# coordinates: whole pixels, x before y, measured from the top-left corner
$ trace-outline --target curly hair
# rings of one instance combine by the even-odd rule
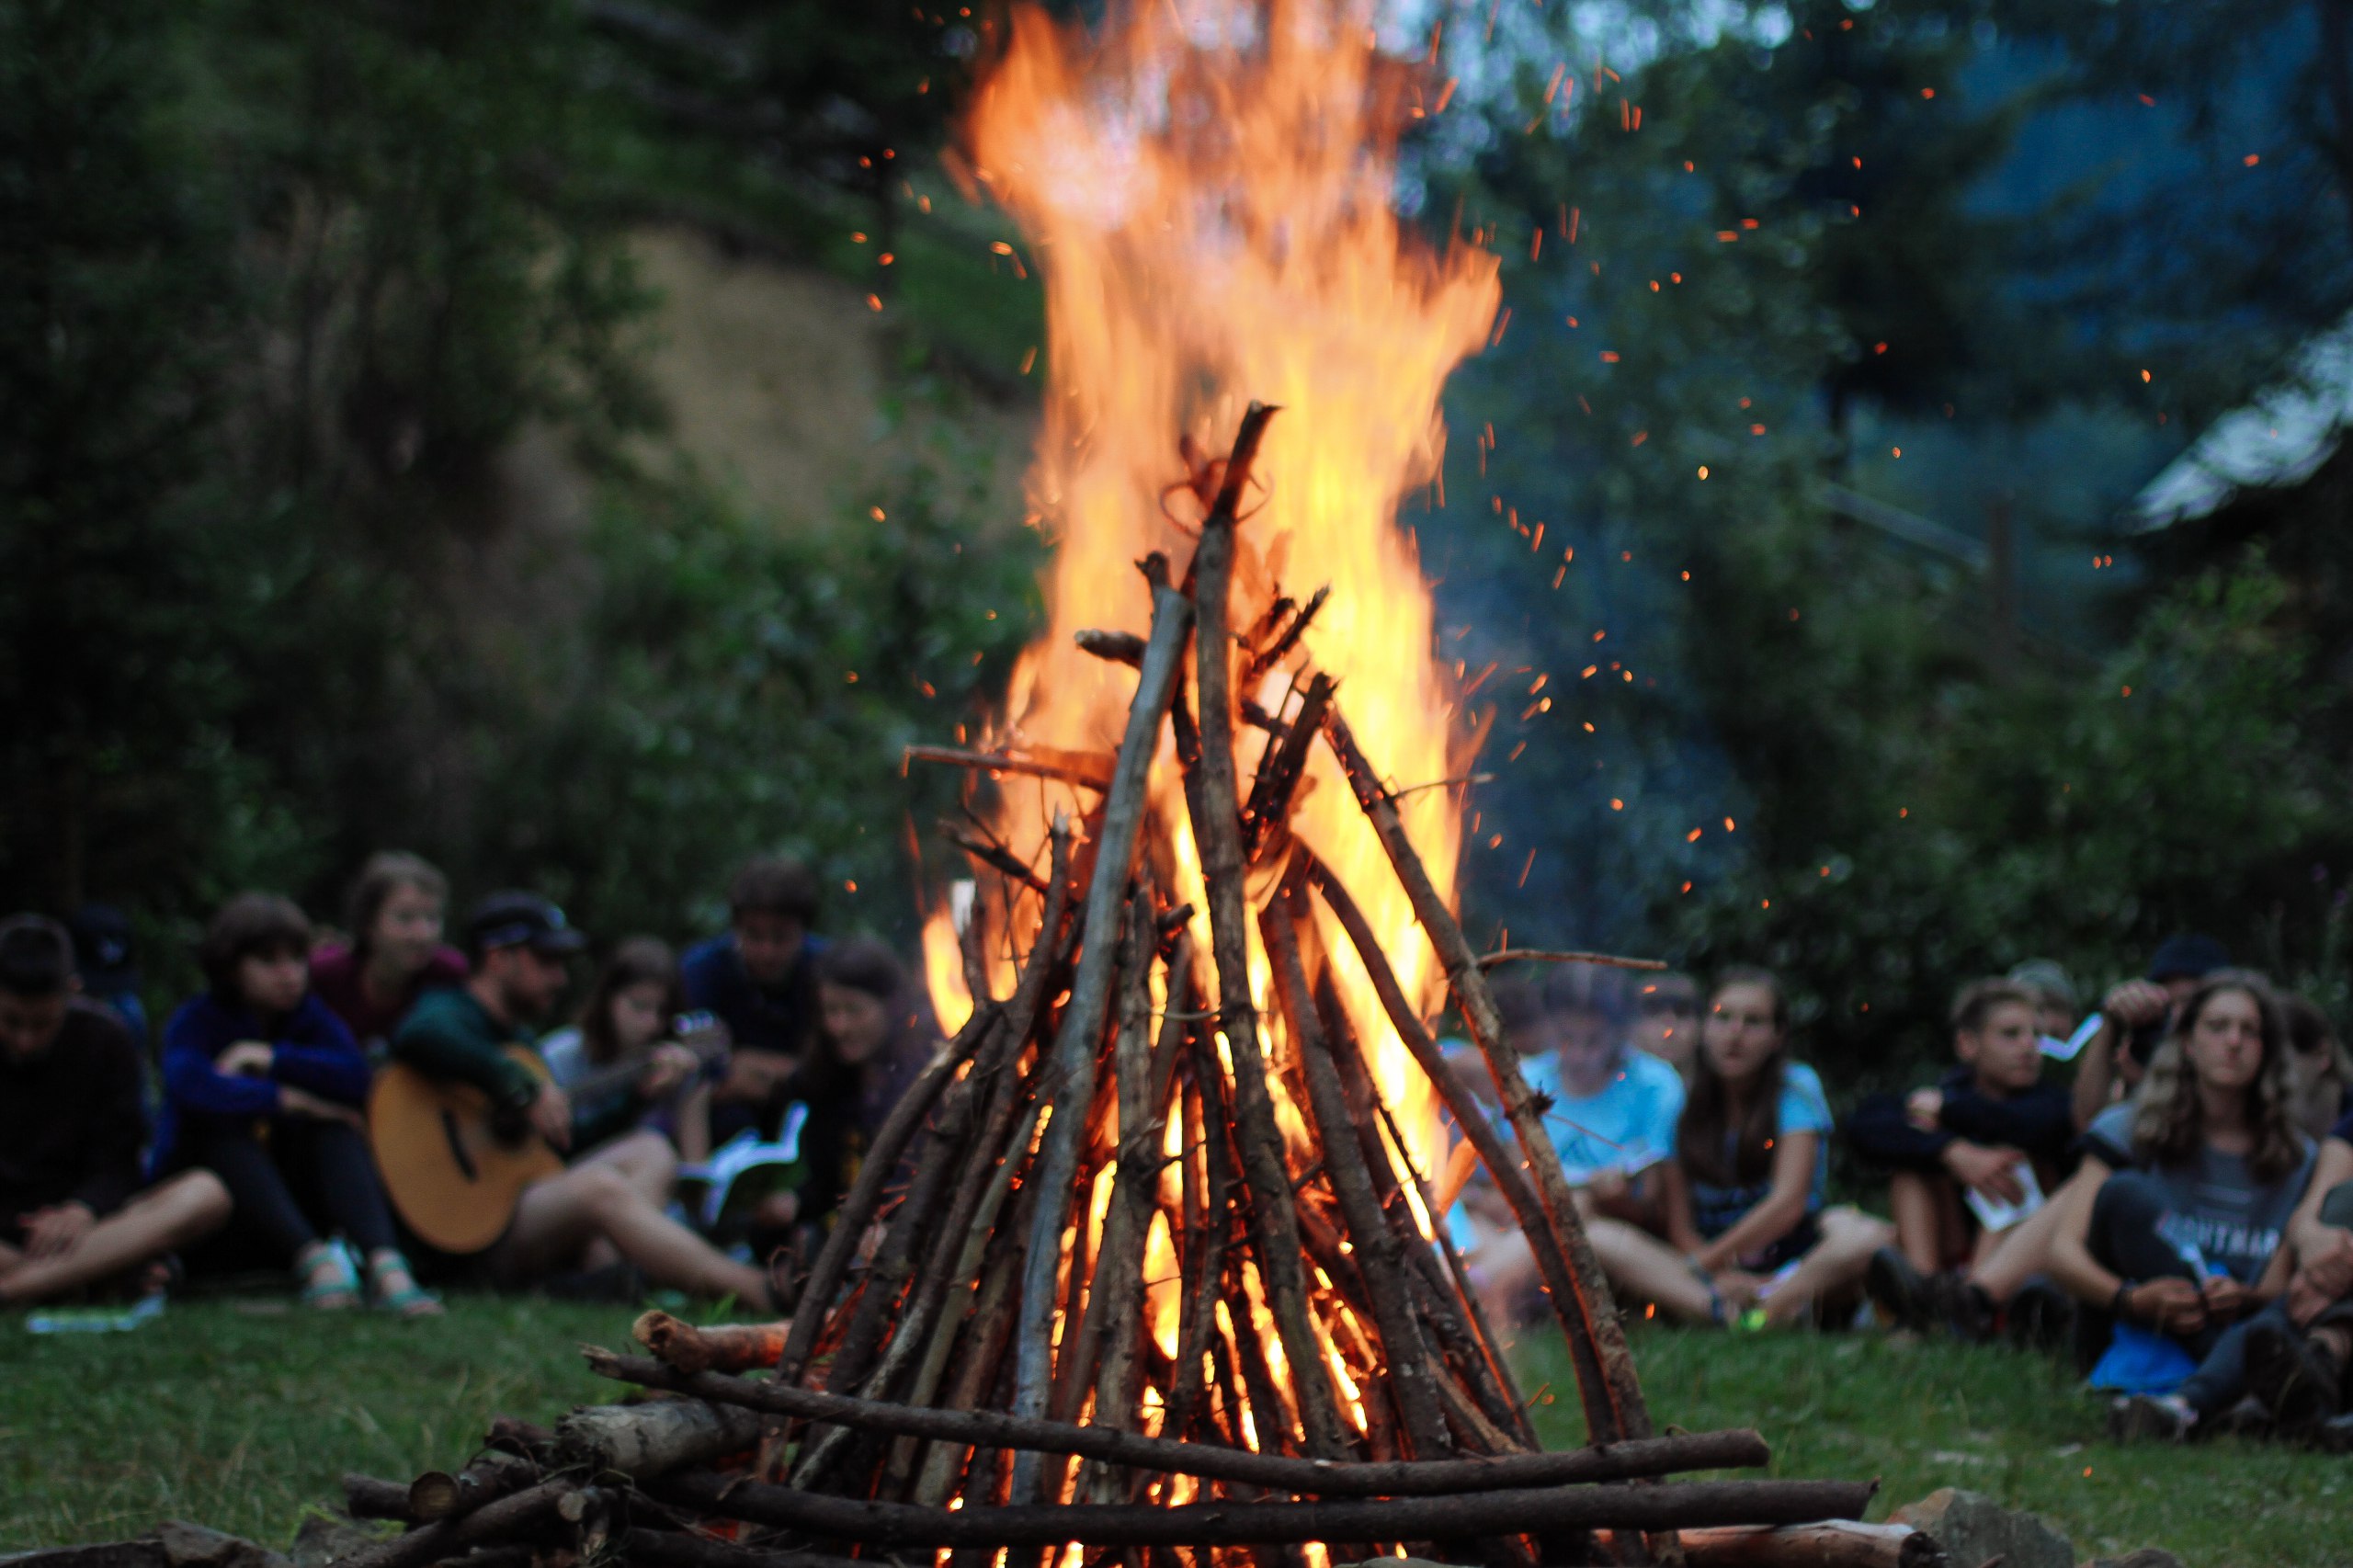
[[[2279,1006],[2268,980],[2252,971],[2227,969],[2208,973],[2183,1004],[2151,1064],[2133,1120],[2131,1139],[2135,1153],[2161,1164],[2177,1165],[2194,1160],[2205,1141],[2202,1101],[2185,1048],[2201,1015],[2215,997],[2230,991],[2249,995],[2257,1007],[2262,1052],[2260,1068],[2246,1090],[2245,1119],[2256,1142],[2247,1164],[2259,1181],[2274,1182],[2295,1169],[2303,1157],[2305,1142],[2296,1123],[2286,1031]]]

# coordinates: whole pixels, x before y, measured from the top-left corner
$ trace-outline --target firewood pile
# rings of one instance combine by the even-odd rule
[[[1358,747],[1332,678],[1305,666],[1302,634],[1324,599],[1265,606],[1237,632],[1233,585],[1237,525],[1268,408],[1251,408],[1227,459],[1194,468],[1203,522],[1181,580],[1160,554],[1140,562],[1153,602],[1147,631],[1087,633],[1081,646],[1136,671],[1123,737],[1108,756],[923,748],[916,759],[1061,780],[1079,807],[1054,819],[1038,866],[982,832],[962,845],[1006,893],[995,937],[1020,949],[1010,989],[993,995],[983,916],[964,928],[962,970],[975,1007],[878,1132],[830,1237],[798,1281],[791,1317],[773,1324],[699,1329],[661,1312],[639,1320],[640,1355],[587,1350],[595,1371],[653,1396],[575,1412],[550,1432],[509,1423],[459,1472],[346,1483],[351,1513],[411,1527],[342,1559],[342,1568],[617,1560],[663,1568],[835,1568],[848,1560],[1037,1568],[1323,1564],[1408,1555],[1495,1567],[1594,1562],[1916,1563],[1938,1560],[1927,1536],[1858,1524],[1870,1483],[1669,1478],[1768,1464],[1756,1433],[1654,1434],[1615,1312],[1475,953],[1407,837],[1395,794]],[[1343,931],[1392,1025],[1528,1233],[1574,1364],[1589,1447],[1544,1452],[1496,1336],[1440,1223],[1439,1174],[1418,1168],[1336,989],[1323,932]],[[1518,1143],[1511,1149],[1443,1057],[1351,893],[1289,826],[1311,747],[1336,761],[1411,902]],[[1176,903],[1171,828],[1147,785],[1165,736],[1172,743],[1207,907],[1208,953],[1191,904]],[[1248,699],[1266,670],[1297,660],[1280,712]],[[1264,733],[1246,791],[1237,764],[1236,725]]]

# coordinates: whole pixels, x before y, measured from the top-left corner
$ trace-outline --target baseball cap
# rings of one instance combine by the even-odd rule
[[[2035,959],[2020,962],[2010,970],[2006,977],[2008,981],[2043,994],[2058,998],[2070,1009],[2079,1006],[2079,994],[2072,979],[2061,964],[2049,959]]]
[[[2146,976],[2150,982],[2160,983],[2173,978],[2199,979],[2214,971],[2227,967],[2230,961],[2227,950],[2218,939],[2200,934],[2177,934],[2162,942],[2152,960]]]
[[[580,952],[587,946],[585,935],[569,925],[562,909],[548,900],[528,892],[511,891],[489,894],[473,907],[466,925],[469,948],[475,955],[523,944],[543,957],[563,957]]]

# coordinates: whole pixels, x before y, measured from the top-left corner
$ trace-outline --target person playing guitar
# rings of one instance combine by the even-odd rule
[[[565,960],[587,945],[555,905],[532,893],[509,892],[490,895],[474,908],[465,928],[472,973],[462,987],[426,993],[391,1040],[392,1060],[436,1084],[472,1090],[467,1100],[485,1107],[495,1138],[475,1138],[453,1108],[422,1123],[423,1137],[372,1114],[379,1161],[402,1218],[426,1242],[445,1255],[474,1253],[492,1283],[509,1288],[620,1256],[654,1284],[708,1298],[733,1296],[752,1310],[775,1311],[773,1290],[763,1269],[730,1258],[664,1212],[676,1160],[658,1138],[625,1138],[565,1166],[547,1153],[570,1149],[575,1137],[573,1108],[529,1048],[531,1026],[548,1014],[566,983]],[[503,1229],[495,1229],[506,1192],[482,1176],[504,1145],[503,1165],[530,1160]],[[647,1069],[677,1076],[683,1069],[665,1057]],[[456,1175],[436,1176],[435,1168],[455,1165]]]

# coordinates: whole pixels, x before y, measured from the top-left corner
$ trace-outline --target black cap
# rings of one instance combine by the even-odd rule
[[[587,946],[585,935],[568,925],[563,911],[550,901],[527,892],[512,891],[490,894],[475,905],[467,921],[468,946],[474,955],[524,944],[544,957],[563,957],[580,952]]]
[[[2179,934],[2166,939],[2153,957],[2145,978],[2157,984],[2175,978],[2200,979],[2211,971],[2229,966],[2230,959],[2222,944],[2212,937],[2197,934]]]
[[[86,983],[106,987],[136,984],[136,972],[132,953],[133,934],[128,917],[118,907],[101,903],[86,903],[74,911],[66,923],[74,949],[77,968]]]

